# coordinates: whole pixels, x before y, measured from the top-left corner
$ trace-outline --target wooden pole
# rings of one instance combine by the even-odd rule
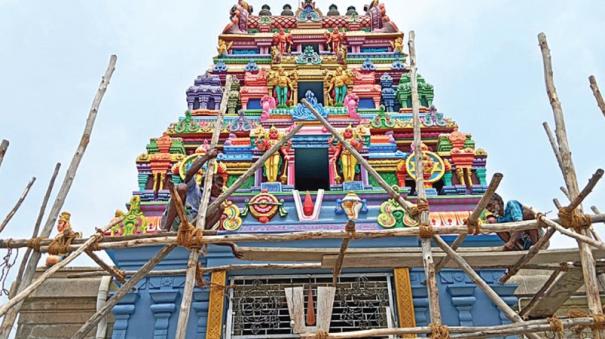
[[[388,194],[392,198],[398,202],[409,214],[414,205],[401,197],[378,173],[360,154],[356,149],[352,147],[328,121],[322,116],[317,111],[306,99],[301,100],[301,101],[315,117],[319,121],[325,126],[328,130],[356,159],[367,171]]]
[[[427,201],[423,175],[424,169],[420,118],[419,116],[420,104],[417,83],[417,70],[415,48],[415,31],[410,31],[408,41],[410,64],[411,94],[412,100],[413,126],[413,139],[415,163],[416,185],[416,192],[418,197],[418,201]],[[439,291],[437,286],[436,271],[433,259],[431,238],[427,238],[421,237],[421,243],[423,258],[423,263],[429,300],[429,308],[432,324],[438,326],[442,324],[439,300]],[[429,211],[428,209],[420,211],[420,227],[430,227]]]
[[[597,104],[599,108],[602,112],[605,118],[605,101],[602,96],[594,75],[590,75],[589,78],[590,87],[597,102]]]
[[[523,309],[519,311],[519,316],[524,317],[531,312],[537,303],[543,299],[547,291],[552,287],[563,270],[563,267],[559,267],[558,269],[553,271],[547,280],[539,290],[529,302]]]
[[[339,275],[340,275],[345,254],[351,239],[354,235],[355,231],[355,223],[353,220],[349,220],[345,226],[345,230],[349,233],[349,237],[343,239],[340,247],[339,254],[334,267],[333,274],[333,279],[332,283],[333,287],[336,287]]]
[[[269,157],[276,152],[301,129],[304,125],[300,124],[296,124],[294,128],[285,136],[277,143],[267,151],[256,161],[254,165],[247,170],[224,192],[209,205],[208,210],[212,211],[218,207],[222,203],[226,200],[238,189],[245,183],[247,179],[255,173],[258,168],[260,168]],[[219,227],[216,226],[211,229],[215,230]]]
[[[2,232],[21,206],[23,202],[26,198],[29,193],[31,188],[35,182],[37,178],[33,177],[32,178],[26,186],[24,190],[15,205],[9,212],[6,216],[4,220],[0,223],[0,232]]]
[[[559,151],[559,147],[556,140],[553,132],[548,123],[549,122],[543,122],[543,127],[544,129],[554,154],[556,158],[558,164],[561,169],[563,169],[563,162]],[[567,197],[568,193],[564,192]]]
[[[86,254],[96,263],[103,269],[107,272],[115,279],[121,283],[125,283],[125,277],[123,272],[113,267],[112,267],[105,262],[92,251],[88,250],[85,250]]]
[[[472,225],[478,222],[482,212],[487,206],[491,199],[493,195],[496,191],[503,177],[503,173],[495,173],[492,178],[488,186],[486,191],[483,195],[481,199],[472,212],[468,219],[467,224]],[[467,235],[468,234],[460,234],[454,241],[451,245],[452,250],[457,250],[459,246],[463,243]],[[438,262],[435,266],[435,270],[438,271],[442,268],[449,262],[449,257],[445,257]]]
[[[552,108],[556,127],[555,132],[563,165],[562,170],[570,200],[573,201],[580,194],[576,174],[567,137],[564,116],[554,83],[552,65],[551,55],[545,34],[540,32],[538,38],[543,58],[545,81],[547,92]],[[599,315],[603,314],[597,281],[597,276],[595,266],[595,261],[589,245],[579,240],[578,244],[580,252],[588,306],[591,313],[595,315]],[[599,330],[597,333],[601,339],[605,339],[605,331]],[[583,230],[581,235],[587,235],[587,230]]]
[[[584,187],[580,193],[572,199],[570,199],[570,203],[568,207],[571,211],[572,210],[580,206],[585,199],[592,191],[596,185],[603,176],[605,172],[603,169],[598,169],[589,180],[588,184]]]
[[[2,164],[3,160],[9,146],[10,142],[7,140],[3,139],[0,143],[0,165]]]
[[[508,319],[516,323],[523,323],[523,319],[481,278],[468,263],[447,244],[440,236],[436,235],[434,239],[438,246],[452,258],[459,266],[475,283],[496,306],[506,315]],[[527,334],[527,337],[533,339],[539,339],[539,336],[532,334]]]
[[[200,249],[195,248],[190,250],[190,254],[187,266],[187,271],[182,300],[179,310],[179,314],[175,339],[183,339],[186,337],[187,328],[194,288],[197,268],[200,255]],[[209,161],[207,170],[204,176],[204,183],[201,201],[196,221],[196,228],[204,230],[206,226],[206,220],[213,182],[216,159],[214,158]],[[210,149],[215,148],[218,144],[223,124],[223,117],[227,109],[228,98],[233,81],[233,75],[228,75],[226,81],[221,102],[219,111],[215,121],[215,125],[210,144]],[[177,193],[173,191],[173,196],[178,197]],[[176,204],[181,206],[181,203]]]
[[[550,238],[553,236],[556,231],[557,230],[551,227],[547,231],[529,250],[525,255],[518,260],[516,264],[510,267],[507,271],[500,279],[500,283],[504,283],[510,279],[513,276],[532,259],[538,254],[540,250],[544,248],[549,242]]]
[[[102,78],[91,106],[83,133],[80,142],[72,159],[63,182],[58,193],[47,219],[45,225],[40,233],[40,237],[49,237],[56,219],[61,209],[75,177],[79,165],[89,143],[92,131],[100,105],[107,89],[114,71],[117,59],[116,55],[112,55],[106,70]],[[29,260],[22,279],[21,288],[31,283],[37,265],[40,259],[40,253],[34,252]],[[9,335],[4,333],[12,328],[21,305],[19,304],[4,317],[1,329],[0,338],[5,338]]]
[[[122,297],[131,292],[131,289],[142,279],[167,255],[177,246],[173,244],[164,247],[132,276],[122,287],[118,289],[110,299],[84,324],[80,328],[72,337],[72,339],[82,339],[86,337],[87,333],[95,327],[100,320],[106,316],[119,301]]]

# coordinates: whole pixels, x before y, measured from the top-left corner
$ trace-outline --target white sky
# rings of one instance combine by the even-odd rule
[[[10,139],[11,145],[0,171],[0,215],[8,213],[30,177],[36,176],[38,181],[18,214],[1,237],[29,237],[42,197],[55,162],[63,162],[60,182],[79,141],[89,107],[110,54],[118,54],[117,69],[100,111],[90,144],[63,209],[71,211],[73,226],[88,235],[94,227],[106,224],[116,208],[123,208],[137,184],[135,158],[144,151],[149,138],[157,136],[186,109],[185,90],[197,75],[205,72],[216,52],[216,38],[227,22],[229,9],[235,1],[100,1],[30,1],[0,0],[0,139]],[[462,131],[471,132],[478,146],[487,149],[489,175],[498,170],[506,175],[499,191],[507,199],[518,199],[543,211],[553,211],[552,198],[564,200],[558,188],[563,181],[541,125],[544,120],[552,123],[552,114],[545,92],[537,35],[541,30],[547,34],[552,51],[557,88],[565,110],[572,149],[581,187],[597,168],[605,166],[604,145],[605,120],[598,110],[588,86],[587,76],[594,73],[605,91],[604,1],[586,1],[535,0],[531,1],[413,1],[385,0],[388,14],[404,33],[414,28],[420,72],[436,89],[435,106],[459,123]],[[585,205],[599,205],[605,211],[605,184],[600,184]],[[263,3],[269,3],[275,15],[286,1],[250,1],[257,13]],[[341,13],[351,4],[356,5],[359,13],[368,1],[338,1]],[[575,242],[559,237],[553,241],[553,246],[575,246]],[[332,1],[316,1],[325,12]]]

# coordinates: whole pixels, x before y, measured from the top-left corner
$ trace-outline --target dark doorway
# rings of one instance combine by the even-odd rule
[[[298,82],[298,102],[305,98],[307,91],[313,92],[319,103],[324,104],[324,89],[323,82]]]
[[[329,190],[330,187],[328,169],[328,148],[321,148],[301,149],[299,148],[295,150],[295,189],[302,191],[315,191],[319,189]]]

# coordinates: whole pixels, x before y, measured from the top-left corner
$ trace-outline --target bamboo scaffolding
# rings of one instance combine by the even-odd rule
[[[131,289],[142,279],[167,255],[177,246],[173,244],[164,247],[144,265],[125,283],[120,287],[106,303],[85,323],[79,329],[72,337],[72,339],[81,339],[85,338],[88,332],[97,325],[99,321],[105,317],[119,301],[122,297],[131,292]]]
[[[557,269],[553,271],[547,280],[534,296],[524,308],[519,311],[519,316],[524,317],[530,313],[533,309],[537,303],[543,299],[547,291],[552,287],[559,277],[562,271],[568,269],[568,267],[562,265]]]
[[[90,108],[84,130],[79,144],[69,166],[62,184],[48,216],[47,221],[39,235],[45,238],[49,237],[56,219],[68,194],[83,156],[90,141],[92,132],[99,108],[113,74],[117,60],[117,56],[111,55],[107,68],[102,78]],[[23,275],[20,289],[30,284],[33,279],[36,267],[40,259],[40,253],[34,252],[31,256]],[[17,304],[15,308],[4,317],[1,328],[0,338],[7,338],[22,304]]]
[[[92,251],[88,250],[85,250],[85,253],[96,263],[109,274],[120,283],[124,283],[125,281],[124,273],[106,263]]]
[[[568,142],[563,111],[554,84],[551,55],[545,34],[540,32],[538,38],[543,58],[545,82],[548,96],[553,112],[556,127],[555,132],[563,166],[561,168],[568,192],[570,200],[573,201],[580,194],[575,169],[571,155],[571,151]],[[595,268],[595,261],[589,245],[579,240],[578,242],[581,258],[588,308],[593,315],[602,315],[603,313],[597,282],[597,276]],[[605,338],[605,331],[599,330],[595,332],[601,339]],[[587,229],[577,232],[587,236]]]
[[[179,311],[176,334],[175,339],[184,339],[186,334],[194,288],[196,275],[201,249],[193,247],[190,251],[187,267],[187,271],[182,300]],[[211,193],[211,188],[213,184],[214,173],[213,169],[215,168],[216,158],[211,158],[208,164],[208,169],[204,176],[204,183],[202,195],[197,217],[195,224],[197,229],[204,230],[206,226],[206,219]],[[223,118],[227,108],[228,99],[233,80],[234,75],[228,75],[226,79],[225,85],[219,111],[216,118],[213,132],[210,144],[210,149],[215,149],[218,143],[223,124]],[[172,197],[178,199],[176,205],[178,210],[182,209],[182,203],[175,190],[173,190]],[[181,221],[187,220],[185,214],[180,210],[179,217]]]
[[[3,139],[0,143],[0,167],[2,163],[8,148],[10,143],[8,140]]]
[[[29,181],[21,195],[14,206],[9,212],[4,219],[0,224],[0,231],[1,233],[19,209],[29,193],[31,188],[37,179],[33,176],[32,179]]]
[[[493,195],[496,191],[503,177],[503,173],[495,173],[492,178],[486,190],[481,199],[472,212],[468,219],[467,224],[472,225],[479,222],[480,215],[487,206],[491,199]],[[467,234],[461,234],[451,243],[451,248],[456,251],[466,238]],[[442,269],[449,260],[449,257],[446,257],[441,260],[435,265],[435,270],[438,271]]]
[[[333,287],[336,287],[338,280],[338,278],[341,272],[343,260],[349,245],[350,240],[354,236],[355,232],[355,222],[350,219],[344,229],[349,233],[349,236],[343,239],[341,245],[336,263],[333,270],[333,279],[332,283]]]
[[[589,81],[590,87],[596,100],[597,104],[599,108],[602,112],[605,118],[605,101],[603,98],[594,75],[590,75],[592,76],[589,76]]]

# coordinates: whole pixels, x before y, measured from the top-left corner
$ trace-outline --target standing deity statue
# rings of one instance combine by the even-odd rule
[[[343,182],[350,182],[355,181],[355,177],[357,170],[358,161],[349,150],[342,145],[339,141],[334,138],[330,138],[328,141],[333,152],[332,158],[334,177],[336,182],[340,184],[341,178],[337,170],[337,159],[341,170]],[[346,142],[348,142],[353,148],[359,152],[363,150],[363,141],[355,132],[353,128],[349,125],[344,131],[342,135]]]
[[[290,148],[290,142],[280,148],[279,152],[275,152],[267,159],[263,165],[264,169],[264,173],[268,182],[277,182],[280,170],[283,166],[282,176],[281,174],[280,180],[283,184],[287,182],[287,163],[288,152]],[[273,125],[267,133],[261,133],[256,141],[257,149],[262,152],[266,152],[267,151],[280,141],[283,136]]]
[[[391,45],[393,49],[394,52],[398,54],[402,54],[404,46],[403,45],[403,39],[404,38],[400,37],[391,42]]]
[[[343,46],[346,41],[346,35],[344,32],[340,32],[339,27],[335,26],[330,34],[329,32],[325,34],[326,44],[328,45],[328,49],[335,53],[339,53],[341,50],[341,46]]]
[[[330,95],[330,103],[333,99],[334,106],[343,106],[346,95],[347,97],[348,86],[353,84],[352,75],[349,71],[344,69],[339,65],[332,74],[328,74],[327,78],[331,79],[329,83],[328,92],[329,97]],[[332,91],[334,91],[334,95],[331,96]]]
[[[292,38],[292,34],[290,33],[285,32],[284,28],[283,27],[279,29],[279,32],[274,35],[272,41],[273,45],[277,47],[279,51],[282,56],[290,53],[291,51],[292,46],[293,42]]]
[[[218,41],[218,45],[217,49],[219,56],[223,56],[227,55],[233,44],[233,42],[228,42],[230,43],[225,42],[223,39],[219,39]]]
[[[230,23],[224,28],[223,33],[225,34],[229,34],[248,33],[248,20],[253,10],[252,6],[248,4],[245,0],[239,0],[237,4],[232,7],[230,11]]]
[[[288,73],[280,66],[277,71],[270,72],[269,77],[269,85],[274,86],[275,94],[278,103],[277,108],[287,108],[289,104],[293,99],[294,89],[294,84],[298,77],[298,73],[295,71],[290,74]]]

